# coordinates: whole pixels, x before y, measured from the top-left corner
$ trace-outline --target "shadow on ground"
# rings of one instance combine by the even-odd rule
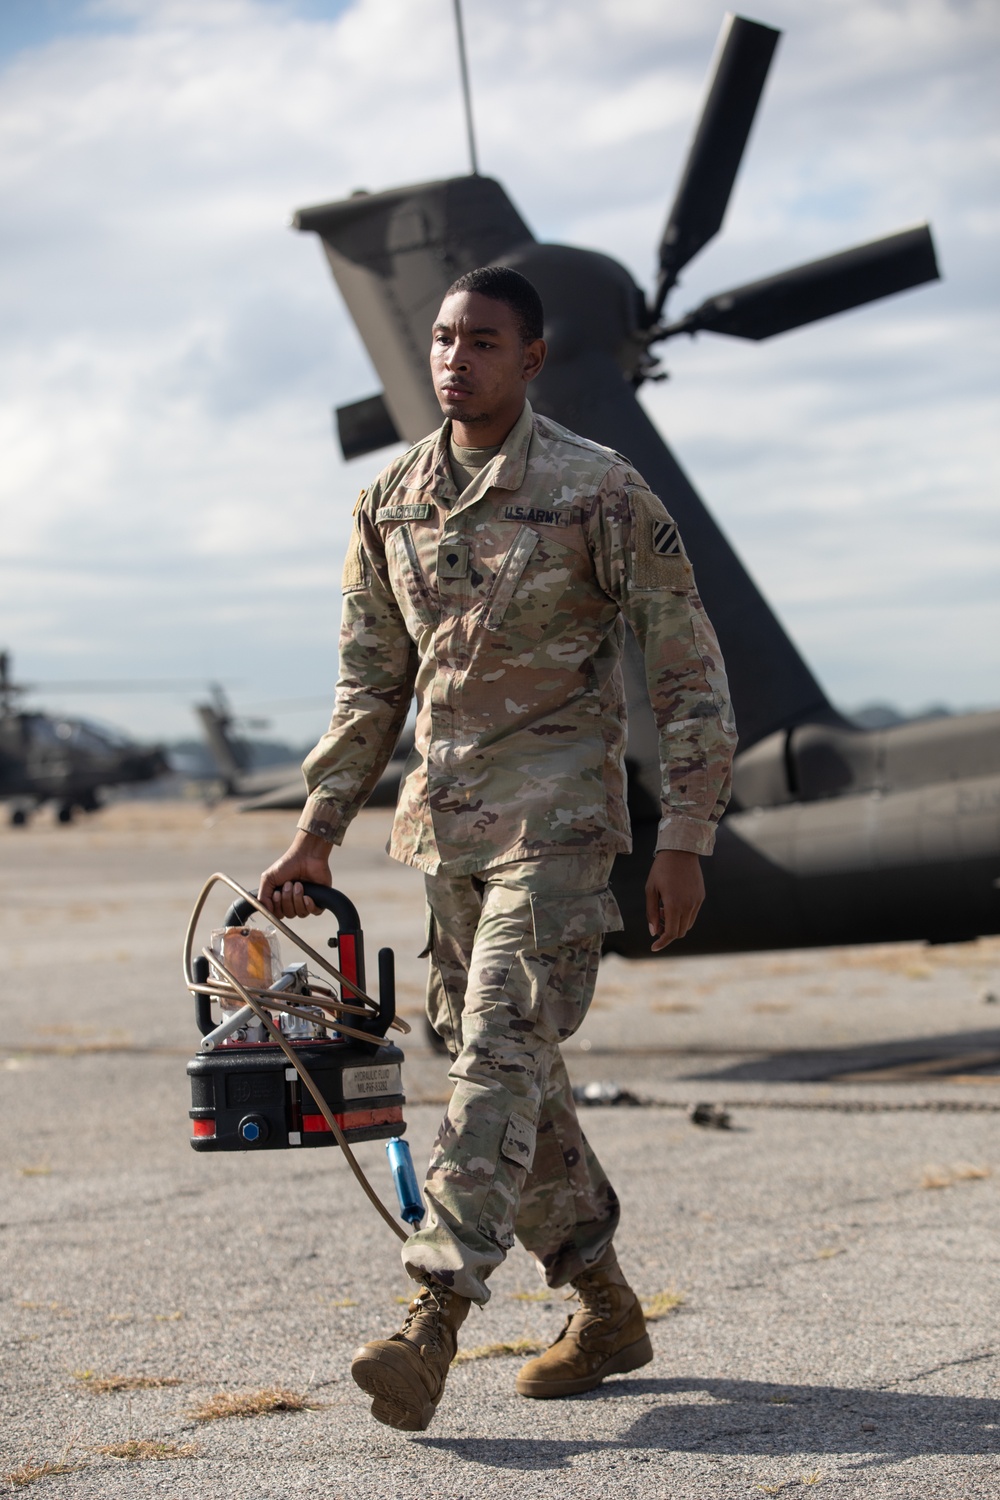
[[[990,1029],[836,1048],[808,1049],[761,1054],[718,1069],[708,1069],[684,1075],[692,1079],[723,1079],[735,1082],[862,1082],[946,1081],[969,1076],[988,1078],[1000,1074],[1000,1030]]]
[[[491,1438],[420,1438],[416,1441],[483,1465],[520,1470],[559,1469],[578,1456],[620,1450],[638,1461],[679,1452],[778,1456],[781,1452],[857,1456],[855,1467],[863,1469],[922,1455],[984,1455],[1000,1453],[1000,1407],[996,1400],[928,1395],[897,1391],[787,1385],[714,1379],[621,1380],[577,1400],[586,1401],[642,1396],[662,1398],[616,1440],[571,1440]],[[961,1362],[970,1363],[997,1357],[995,1349]]]

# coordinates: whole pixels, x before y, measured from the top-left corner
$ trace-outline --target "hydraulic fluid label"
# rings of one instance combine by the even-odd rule
[[[402,1092],[400,1064],[396,1063],[344,1069],[342,1076],[343,1097],[345,1100],[398,1094]]]

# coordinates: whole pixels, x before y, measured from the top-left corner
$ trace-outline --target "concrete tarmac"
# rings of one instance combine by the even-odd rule
[[[167,1496],[172,1500],[475,1500],[480,1496],[732,1500],[769,1494],[982,1500],[1000,1497],[1000,1437],[997,1239],[1000,1209],[1000,941],[628,963],[605,961],[592,1014],[566,1050],[574,1080],[620,1083],[645,1106],[589,1109],[584,1123],[623,1200],[620,1258],[642,1298],[664,1310],[650,1328],[657,1357],[649,1367],[575,1400],[528,1402],[512,1389],[520,1358],[499,1346],[552,1340],[567,1312],[518,1247],[494,1278],[491,1303],[469,1315],[461,1346],[480,1355],[454,1366],[439,1414],[426,1434],[400,1434],[374,1423],[347,1370],[355,1344],[397,1326],[407,1289],[394,1239],[365,1201],[337,1151],[196,1155],[189,1147],[187,1060],[198,1041],[178,962],[182,926],[202,879],[218,867],[247,884],[288,839],[288,815],[210,816],[196,806],[125,802],[77,826],[0,831],[0,1044],[3,1204],[0,1214],[0,1475],[7,1490],[74,1499]],[[357,819],[334,875],[361,910],[370,969],[382,942],[397,949],[401,1010],[416,1028],[405,1042],[408,1132],[418,1163],[427,1158],[448,1085],[419,1028],[423,933],[421,879],[383,856],[388,815],[370,811]],[[275,1387],[305,1401],[305,1409],[202,1421],[192,1413],[214,1398]],[[727,1108],[731,1130],[691,1125],[685,1107],[700,1100]],[[386,1202],[392,1194],[382,1145],[357,1150]]]

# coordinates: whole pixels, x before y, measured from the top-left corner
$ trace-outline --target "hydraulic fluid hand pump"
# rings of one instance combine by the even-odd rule
[[[184,978],[195,1000],[195,1016],[201,1039],[197,1056],[187,1064],[191,1088],[192,1147],[199,1151],[242,1151],[339,1145],[370,1199],[398,1235],[406,1237],[369,1186],[349,1147],[356,1142],[386,1140],[402,1217],[415,1225],[424,1215],[404,1133],[401,1050],[386,1035],[391,1028],[408,1033],[409,1025],[395,1015],[394,951],[384,947],[378,954],[378,1000],[366,992],[363,936],[356,907],[343,892],[306,882],[303,889],[317,907],[334,915],[339,930],[327,943],[337,951],[338,964],[333,964],[229,877],[215,873],[202,888],[188,926],[184,948]],[[194,953],[195,931],[210,892],[217,883],[228,886],[236,895],[210,945]],[[306,957],[282,967],[278,934]]]

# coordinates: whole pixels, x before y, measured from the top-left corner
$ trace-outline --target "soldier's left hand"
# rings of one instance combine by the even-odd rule
[[[645,889],[647,919],[651,936],[655,938],[650,951],[658,952],[687,933],[693,925],[704,899],[705,891],[699,856],[686,850],[666,850],[655,855]]]

